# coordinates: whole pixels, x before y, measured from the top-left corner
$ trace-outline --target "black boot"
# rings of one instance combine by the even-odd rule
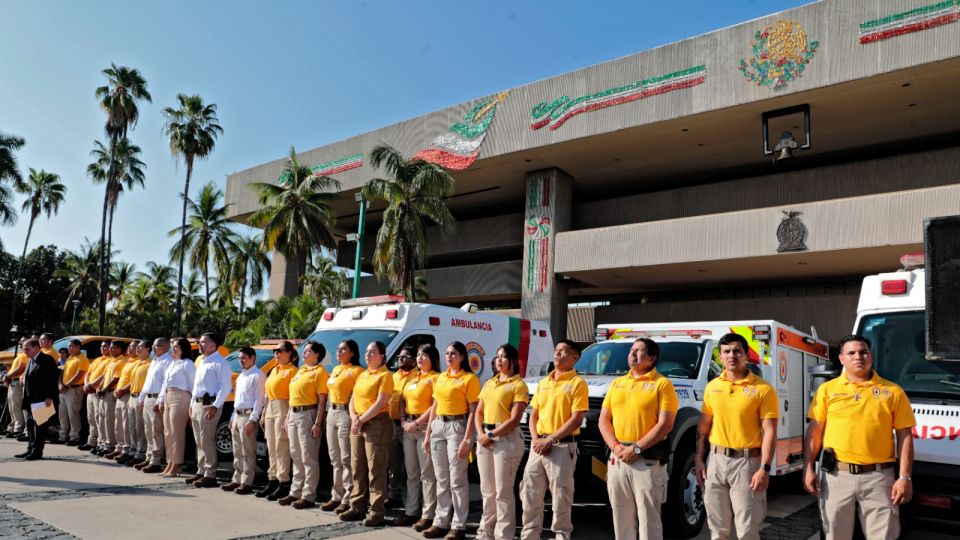
[[[276,490],[279,484],[278,480],[269,480],[268,484],[263,488],[255,493],[256,498],[262,498],[266,497]]]
[[[286,482],[280,482],[276,490],[272,493],[267,496],[267,501],[275,501],[279,499],[283,498],[289,495],[291,485],[291,481]]]

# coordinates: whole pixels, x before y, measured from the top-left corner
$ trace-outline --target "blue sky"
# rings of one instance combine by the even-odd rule
[[[690,0],[678,2],[576,2],[411,0],[405,1],[134,1],[60,2],[0,0],[0,50],[3,58],[0,79],[0,131],[25,137],[27,144],[18,154],[23,174],[31,167],[58,173],[68,187],[67,202],[52,220],[41,218],[35,226],[30,245],[51,244],[74,251],[85,238],[98,239],[103,191],[84,176],[94,139],[103,140],[104,115],[97,106],[93,90],[106,82],[100,72],[112,62],[138,68],[147,80],[154,103],[142,105],[140,121],[129,137],[142,148],[147,168],[146,188],[122,195],[115,220],[114,241],[120,257],[143,270],[147,261],[167,262],[172,241],[166,233],[179,224],[184,171],[174,163],[162,133],[162,107],[175,105],[176,93],[198,93],[217,106],[224,133],[211,157],[196,164],[192,187],[211,181],[223,187],[227,174],[284,156],[292,144],[303,151],[461,102],[808,3],[791,0]],[[28,222],[23,215],[16,226],[0,228],[6,250],[20,254]]]

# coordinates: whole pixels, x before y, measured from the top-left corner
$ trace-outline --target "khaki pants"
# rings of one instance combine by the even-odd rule
[[[469,462],[467,458],[461,459],[458,455],[459,446],[464,437],[467,419],[450,422],[445,422],[438,418],[432,423],[430,444],[437,489],[437,511],[432,525],[446,529],[465,529],[469,508],[469,495],[467,474]]]
[[[231,424],[231,429],[233,453],[233,464],[234,472],[231,482],[248,486],[252,486],[256,470],[256,441],[259,428],[258,423],[251,423],[254,427],[250,435],[246,434],[245,429],[249,422],[250,414],[238,414],[234,418]]]
[[[513,489],[518,468],[524,452],[524,442],[520,429],[516,428],[508,434],[500,437],[490,449],[477,445],[476,450],[477,463],[480,477],[480,488],[483,500],[483,509],[477,534],[477,539],[488,540],[508,540],[516,537],[516,514],[514,493]]]
[[[94,447],[99,447],[99,421],[100,397],[95,393],[87,395],[87,408],[88,434],[87,445]]]
[[[160,466],[165,454],[164,429],[163,417],[154,410],[157,399],[148,397],[144,399],[142,413],[143,427],[146,439],[146,457],[151,465]]]
[[[173,388],[167,390],[164,399],[163,419],[165,443],[165,452],[169,464],[180,465],[184,464],[185,438],[185,429],[190,420],[190,406],[191,398],[190,393],[183,390]]]
[[[288,410],[288,401],[281,399],[270,399],[267,403],[264,414],[264,430],[268,451],[269,466],[267,471],[269,480],[278,480],[282,482],[289,482],[291,457],[290,452],[290,443],[287,432],[280,428],[286,417]]]
[[[312,502],[316,502],[316,492],[319,479],[319,455],[320,439],[313,437],[311,432],[319,410],[315,408],[299,412],[291,411],[289,415],[289,420],[287,430],[290,441],[290,451],[293,464],[292,477],[292,483],[289,495]]]
[[[821,474],[820,510],[823,523],[823,530],[827,540],[847,540],[853,537],[854,521],[858,515],[865,537],[870,540],[894,540],[900,535],[899,508],[893,505],[890,494],[892,486],[895,481],[893,468],[856,475],[843,471]]]
[[[403,499],[403,493],[405,478],[405,469],[403,439],[403,430],[398,421],[390,420],[394,424],[393,439],[390,448],[388,468],[389,480],[389,484],[388,495],[390,499]]]
[[[111,392],[105,392],[101,397],[99,403],[100,410],[98,419],[100,424],[99,427],[99,441],[101,447],[109,451],[115,450],[116,443],[115,418],[115,410],[116,400]]]
[[[65,441],[70,440],[75,441],[79,441],[81,426],[81,420],[80,415],[82,402],[84,395],[80,386],[76,386],[68,388],[59,394],[59,410],[60,432],[60,440]]]
[[[336,410],[331,408],[326,419],[326,433],[328,448],[332,470],[333,483],[331,489],[331,500],[339,500],[344,504],[349,504],[353,483],[350,461],[351,452],[350,433],[351,419],[347,410]]]
[[[128,454],[132,456],[137,460],[145,460],[146,446],[145,430],[142,416],[139,405],[139,400],[131,395],[127,403],[127,418]]]
[[[190,412],[192,425],[197,452],[197,474],[203,473],[205,477],[215,479],[218,465],[218,458],[216,446],[216,429],[223,409],[218,409],[212,419],[207,419],[204,415],[204,405],[192,399]]]
[[[125,454],[129,454],[130,446],[130,441],[127,428],[128,418],[128,410],[129,394],[125,394],[120,399],[115,399],[114,426],[114,430],[116,438],[116,450]]]
[[[709,456],[704,493],[704,499],[707,515],[707,520],[712,540],[725,540],[731,538],[734,526],[738,540],[760,540],[759,532],[766,515],[766,491],[755,492],[749,487],[752,477],[760,467],[760,457],[742,458],[732,458],[712,452]]]
[[[553,517],[551,527],[556,539],[570,540],[573,528],[571,514],[574,492],[574,473],[578,452],[575,442],[554,444],[548,456],[542,456],[534,452],[530,452],[521,483],[520,492],[522,507],[522,523],[521,540],[539,540],[542,531],[545,494],[548,488],[551,494]]]
[[[668,477],[665,464],[656,461],[639,458],[629,463],[625,463],[618,459],[611,458],[612,463],[608,465],[606,480],[610,504],[616,511],[613,515],[615,538],[620,539],[662,540],[661,505],[666,501]]]
[[[404,513],[408,516],[415,516],[419,514],[422,519],[433,520],[435,516],[437,503],[435,477],[431,455],[424,451],[423,445],[425,438],[426,427],[422,426],[415,432],[403,434],[404,458],[406,473],[407,493],[406,491]]]
[[[23,395],[23,383],[18,380],[11,382],[8,390],[7,407],[12,419],[12,431],[18,433],[24,432],[26,425],[26,421],[22,407]]]
[[[389,457],[390,445],[393,439],[393,422],[387,415],[381,415],[364,424],[359,435],[351,435],[351,467],[353,475],[353,486],[349,503],[354,510],[367,513],[367,517],[380,519],[384,516],[387,491],[387,466]]]

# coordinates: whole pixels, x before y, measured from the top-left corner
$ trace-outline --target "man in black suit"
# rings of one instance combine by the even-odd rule
[[[30,339],[25,342],[23,348],[24,352],[30,360],[25,373],[23,407],[27,420],[28,446],[27,452],[16,456],[30,460],[41,459],[47,436],[47,421],[38,426],[32,414],[32,404],[37,403],[43,403],[47,406],[53,406],[54,400],[58,399],[58,384],[59,374],[56,360],[48,354],[41,352],[38,339]]]

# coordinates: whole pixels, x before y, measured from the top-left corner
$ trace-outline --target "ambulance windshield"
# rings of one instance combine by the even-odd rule
[[[585,348],[575,368],[580,375],[623,375],[629,371],[628,355],[633,341],[618,341],[616,342],[600,342]],[[704,349],[703,342],[659,342],[660,352],[656,369],[662,375],[673,378],[693,379],[698,376]]]
[[[901,386],[908,394],[926,397],[960,399],[960,361],[930,361],[925,358],[924,311],[919,311],[880,314],[862,317],[858,331],[872,343],[871,349],[874,359],[874,368],[880,376]]]
[[[357,343],[360,355],[359,361],[362,366],[366,367],[364,352],[369,343],[376,341],[381,341],[389,348],[390,344],[399,332],[395,330],[377,329],[332,329],[316,331],[306,339],[315,341],[323,345],[327,352],[321,363],[324,367],[331,369],[337,364],[335,356],[337,347],[340,342],[347,339],[352,339]],[[297,349],[302,359],[304,344],[301,344]]]

